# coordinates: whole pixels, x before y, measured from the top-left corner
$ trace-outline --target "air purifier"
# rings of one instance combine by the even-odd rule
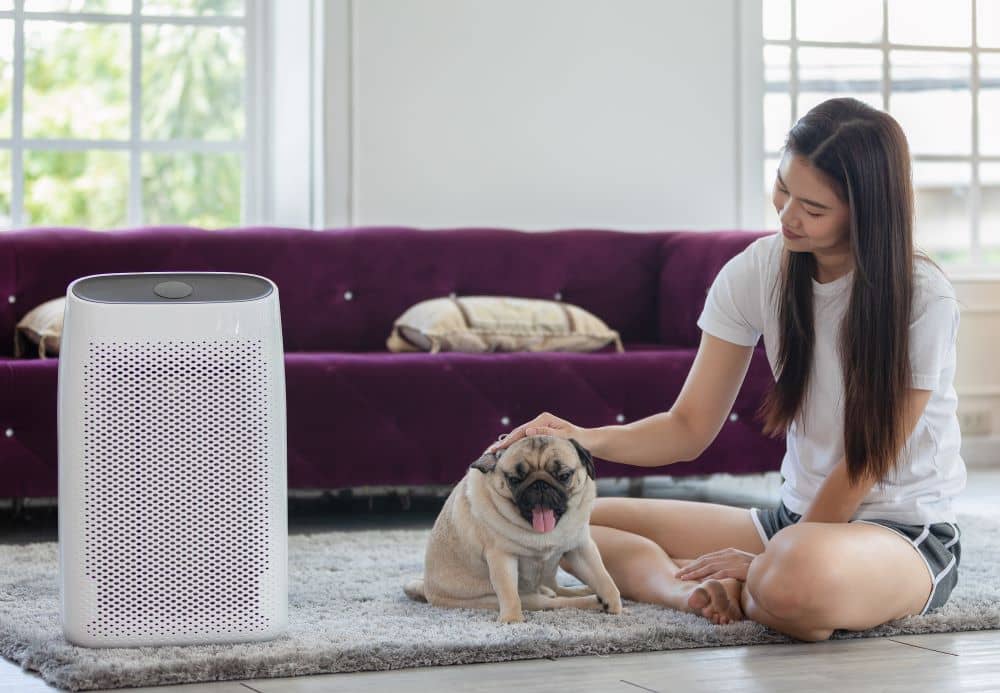
[[[250,274],[214,272],[97,274],[77,279],[68,286],[58,370],[58,507],[60,607],[64,633],[69,642],[89,648],[244,642],[271,639],[285,630],[287,619],[286,417],[283,351],[277,286],[266,278]]]

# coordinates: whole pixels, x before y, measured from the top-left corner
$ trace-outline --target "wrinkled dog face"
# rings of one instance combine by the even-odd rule
[[[511,501],[517,508],[520,514],[535,531],[544,533],[552,530],[566,511],[569,499],[581,491],[589,479],[596,478],[591,454],[575,440],[549,436],[532,436],[523,439],[499,451],[500,455],[488,452],[470,466],[487,475],[490,486],[495,493]]]

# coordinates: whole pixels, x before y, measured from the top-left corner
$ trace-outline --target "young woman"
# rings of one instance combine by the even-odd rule
[[[698,322],[703,332],[698,352],[678,398],[670,410],[629,424],[586,429],[544,412],[488,448],[505,447],[526,434],[573,437],[597,457],[638,466],[656,467],[697,458],[713,441],[729,413],[761,335],[776,381],[759,410],[766,435],[786,437],[780,504],[775,508],[750,510],[716,504],[663,499],[599,498],[593,510],[591,533],[624,598],[698,613],[718,624],[749,618],[804,641],[825,640],[837,629],[861,630],[942,606],[956,584],[961,544],[951,501],[966,485],[953,384],[959,311],[953,288],[938,266],[913,248],[913,199],[908,144],[895,119],[855,99],[839,98],[817,105],[792,127],[774,178],[773,197],[782,232],[759,239],[729,261],[715,278]]]

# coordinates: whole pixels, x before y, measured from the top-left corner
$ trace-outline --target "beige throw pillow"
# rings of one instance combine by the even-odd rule
[[[14,350],[15,358],[26,354],[30,344],[37,346],[38,356],[42,358],[59,354],[66,298],[63,296],[46,302],[33,309],[22,318],[16,326]]]
[[[595,351],[613,342],[618,352],[624,351],[618,332],[609,328],[602,320],[577,306],[549,300],[491,296],[435,298],[421,302],[407,309],[395,322],[386,344],[391,352],[426,351],[433,353],[444,351],[477,352],[506,351]]]

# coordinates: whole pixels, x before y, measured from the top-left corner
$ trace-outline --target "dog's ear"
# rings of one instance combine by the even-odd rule
[[[590,452],[574,439],[569,437],[569,440],[577,450],[582,463],[591,479],[595,479],[596,475],[594,463]]]
[[[485,474],[492,472],[495,468],[498,461],[498,455],[494,452],[489,452],[484,454],[478,459],[470,465],[470,469],[476,469]]]

